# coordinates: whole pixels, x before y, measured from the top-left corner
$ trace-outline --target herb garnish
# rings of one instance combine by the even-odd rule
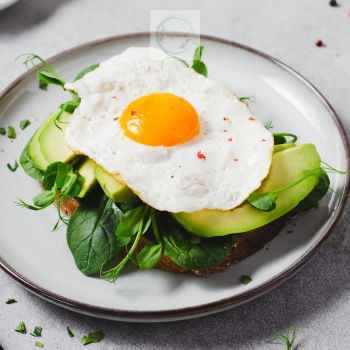
[[[271,343],[276,344],[285,345],[285,350],[296,350],[297,346],[295,343],[296,339],[296,330],[295,328],[292,328],[288,329],[285,335],[278,335],[274,336],[271,342]]]
[[[241,283],[246,285],[250,283],[252,280],[251,276],[247,275],[241,275],[240,277],[240,281]]]
[[[247,96],[243,96],[239,98],[240,101],[244,103],[248,103],[249,102],[251,98]]]
[[[274,145],[290,143],[296,143],[296,142],[298,138],[296,135],[289,133],[273,133],[274,141]]]
[[[19,165],[17,161],[14,161],[16,162],[12,165],[9,163],[7,163],[7,167],[11,172],[15,172],[18,168]]]
[[[0,135],[6,135],[6,129],[4,127],[0,127]]]
[[[99,64],[93,64],[85,68],[79,72],[78,73],[75,77],[73,81],[77,81],[84,77],[85,75],[93,71],[99,67]]]
[[[44,348],[44,343],[40,342],[41,341],[36,341],[35,344],[36,347],[40,348]]]
[[[268,120],[264,125],[267,130],[274,128],[273,127],[273,125],[272,120]]]
[[[7,137],[10,139],[16,139],[17,136],[15,128],[12,126],[8,126],[7,131]]]
[[[11,298],[7,300],[6,303],[6,304],[10,305],[11,304],[17,303],[17,300],[12,298]]]
[[[81,339],[81,343],[84,345],[88,345],[93,343],[97,343],[104,339],[105,336],[103,331],[101,330],[97,330],[93,332],[91,332],[87,335],[83,336]]]
[[[20,129],[23,130],[27,128],[31,123],[30,120],[26,119],[25,120],[21,120],[20,123]]]
[[[26,334],[27,332],[26,326],[24,322],[25,321],[20,321],[20,322],[16,328],[15,327],[15,331],[22,334]]]
[[[208,73],[208,72],[207,68],[205,64],[202,60],[202,56],[204,48],[203,46],[198,46],[195,50],[195,51],[191,68],[197,72],[198,73],[206,77],[207,77]]]
[[[38,326],[35,326],[33,330],[30,334],[31,336],[36,337],[40,337],[42,336],[42,332],[43,328]]]
[[[75,336],[73,332],[69,326],[66,327],[67,331],[68,334],[71,338]]]

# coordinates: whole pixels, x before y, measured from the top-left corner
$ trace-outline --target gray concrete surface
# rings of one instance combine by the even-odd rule
[[[184,0],[170,1],[150,0],[146,1],[86,0],[23,0],[14,6],[0,13],[0,90],[24,70],[22,66],[14,62],[15,57],[25,52],[37,52],[46,57],[72,46],[94,39],[120,33],[148,30],[150,9],[199,9],[201,13],[201,32],[223,37],[244,43],[267,52],[289,64],[302,73],[321,89],[335,107],[346,125],[350,126],[350,0],[339,0],[341,7],[333,8],[328,5],[328,0],[236,0],[204,1]],[[5,350],[34,349],[34,337],[20,335],[13,331],[19,320],[25,320],[28,326],[42,325],[44,329],[42,340],[45,344],[45,349],[80,349],[79,336],[98,327],[106,332],[106,339],[98,345],[89,345],[93,349],[285,349],[269,342],[275,333],[282,333],[290,326],[296,326],[299,349],[312,350],[347,350],[350,346],[350,241],[348,237],[349,213],[348,209],[346,214],[337,226],[335,231],[309,264],[294,278],[272,292],[251,303],[223,313],[200,319],[170,324],[127,324],[97,320],[72,313],[42,301],[24,290],[4,273],[0,271],[0,343]],[[77,337],[70,339],[66,333],[67,324],[74,330]],[[20,302],[12,305],[4,305],[7,297],[14,297]],[[322,39],[327,46],[319,49],[314,44],[317,39]]]

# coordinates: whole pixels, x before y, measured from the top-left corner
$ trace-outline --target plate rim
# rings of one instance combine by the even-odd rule
[[[253,289],[240,294],[204,304],[176,309],[153,311],[133,311],[102,307],[77,301],[52,292],[36,284],[19,273],[0,256],[0,268],[31,292],[45,300],[72,311],[100,318],[122,321],[143,322],[150,322],[173,321],[199,317],[222,311],[250,301],[272,290],[295,275],[314,255],[320,246],[329,236],[343,213],[347,200],[350,188],[350,178],[347,174],[344,193],[336,210],[332,213],[330,225],[321,238],[292,265],[279,274]],[[260,57],[276,65],[289,73],[303,83],[318,99],[328,111],[340,135],[345,151],[347,169],[350,165],[350,146],[345,129],[336,111],[319,89],[301,74],[288,65],[268,54],[243,44],[219,37],[204,34],[196,36],[188,33],[168,32],[167,35],[172,37],[189,35],[244,50]],[[157,33],[145,31],[114,35],[87,42],[62,51],[46,60],[51,63],[82,50],[116,41],[149,37]],[[22,82],[38,69],[38,65],[23,73],[0,92],[0,102],[8,95]]]

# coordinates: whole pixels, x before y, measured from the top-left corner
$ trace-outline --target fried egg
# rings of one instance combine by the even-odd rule
[[[161,211],[176,212],[191,212],[206,209],[228,210],[239,206],[261,183],[268,174],[272,159],[273,137],[231,90],[223,84],[202,76],[180,61],[168,56],[158,49],[150,48],[130,48],[122,53],[100,64],[99,68],[75,82],[66,84],[66,88],[76,91],[81,98],[81,104],[75,111],[71,122],[65,130],[65,136],[69,146],[76,152],[92,158],[107,171],[116,175],[147,204]]]

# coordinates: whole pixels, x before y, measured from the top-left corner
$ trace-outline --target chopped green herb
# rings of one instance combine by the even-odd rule
[[[245,103],[249,102],[250,98],[251,97],[244,96],[242,97],[240,97],[239,100],[244,103]]]
[[[75,336],[73,332],[69,326],[67,326],[67,329],[66,327],[68,335],[72,338],[73,337]]]
[[[40,348],[44,348],[44,343],[40,342],[41,341],[36,341],[35,344],[36,347]]]
[[[286,334],[282,335],[277,335],[274,337],[273,338],[271,342],[274,344],[278,344],[283,345],[285,346],[285,350],[296,350],[297,346],[298,347],[295,343],[296,339],[296,329],[294,328],[289,328],[291,329],[287,330]]]
[[[20,321],[20,322],[16,328],[15,327],[15,331],[22,334],[26,334],[27,332],[26,326],[24,322],[25,321]]]
[[[13,126],[9,126],[7,129],[7,137],[10,139],[15,139],[17,135],[16,132],[15,128]]]
[[[272,120],[268,120],[264,125],[267,130],[274,128],[273,127],[273,125]]]
[[[97,343],[104,339],[105,336],[103,331],[101,330],[97,330],[93,332],[91,332],[87,335],[83,336],[81,339],[81,343],[84,345],[88,345],[93,343]]]
[[[93,64],[89,66],[80,71],[76,76],[73,81],[75,82],[75,81],[79,80],[85,76],[87,74],[93,71],[99,67],[99,64]]]
[[[23,130],[27,128],[31,123],[30,120],[26,119],[25,120],[21,120],[20,123],[20,129]]]
[[[31,335],[34,337],[40,337],[42,336],[42,332],[43,328],[38,326],[36,326],[30,334]]]
[[[242,275],[240,278],[240,282],[243,284],[247,285],[248,284],[252,281],[252,278],[248,275]]]
[[[0,135],[6,135],[6,129],[4,127],[0,127]]]
[[[6,304],[10,305],[11,304],[17,303],[17,300],[12,298],[11,298],[7,300],[6,303]]]
[[[18,166],[19,166],[17,161],[14,161],[16,162],[12,165],[9,163],[7,163],[7,167],[11,172],[15,172],[18,168]]]
[[[274,139],[274,143],[275,145],[289,143],[296,143],[296,142],[298,138],[296,135],[289,133],[274,133],[273,135]]]

